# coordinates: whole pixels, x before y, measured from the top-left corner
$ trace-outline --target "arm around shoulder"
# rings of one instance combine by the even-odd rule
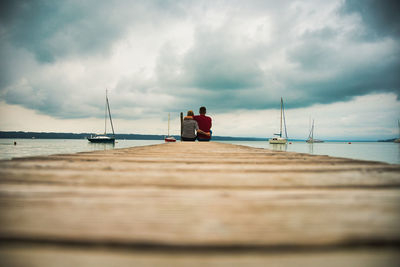
[[[198,128],[197,132],[207,136],[211,136],[210,132],[205,132],[199,129]]]

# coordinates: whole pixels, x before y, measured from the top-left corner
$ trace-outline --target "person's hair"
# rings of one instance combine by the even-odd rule
[[[200,106],[199,113],[202,114],[206,114],[206,107],[202,106],[201,108]]]
[[[191,110],[190,110],[187,112],[187,116],[194,116],[194,112]]]

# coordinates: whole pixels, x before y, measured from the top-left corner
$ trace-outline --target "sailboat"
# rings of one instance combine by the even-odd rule
[[[287,142],[287,135],[285,119],[284,111],[283,100],[281,96],[281,108],[280,125],[280,133],[278,134],[273,134],[277,136],[277,137],[270,138],[269,141],[270,144],[286,144]],[[282,137],[282,122],[284,122],[285,130],[285,138]]]
[[[313,120],[309,135],[308,139],[305,141],[308,143],[321,143],[325,142],[323,140],[315,139],[314,139],[313,135],[314,137],[314,120]]]
[[[165,137],[165,142],[176,142],[176,139],[172,136],[170,136],[170,114],[168,114],[168,136]]]
[[[400,138],[398,138],[393,141],[396,143],[400,143]],[[399,134],[400,137],[400,120],[398,120]]]
[[[114,144],[115,142],[115,135],[112,121],[109,104],[107,93],[107,89],[106,91],[106,95],[105,114],[105,128],[104,135],[99,135],[91,136],[86,139],[92,143],[110,143]],[[113,137],[107,136],[107,135],[106,131],[107,127],[107,115],[108,113],[109,117],[113,135],[111,136]]]

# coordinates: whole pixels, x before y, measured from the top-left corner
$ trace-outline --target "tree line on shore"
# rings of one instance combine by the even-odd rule
[[[85,139],[91,135],[94,133],[68,133],[46,132],[35,132],[13,131],[0,131],[0,138],[7,138],[30,139]],[[163,135],[134,134],[116,134],[114,138],[121,140],[164,140],[165,136]],[[215,136],[213,136],[212,140],[227,141],[263,141],[267,140],[266,138],[244,137]],[[180,136],[173,136],[178,140],[180,140]]]

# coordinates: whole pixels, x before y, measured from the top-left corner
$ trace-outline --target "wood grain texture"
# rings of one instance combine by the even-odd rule
[[[87,251],[79,254],[83,263],[98,263],[93,258],[101,252],[106,261],[121,255],[130,264],[145,259],[141,251],[146,248],[146,255],[155,255],[164,265],[179,266],[180,261],[170,255],[170,251],[179,258],[210,259],[207,265],[230,266],[234,258],[246,259],[247,263],[257,265],[263,261],[272,261],[279,255],[317,265],[324,256],[354,262],[354,266],[363,266],[367,260],[379,264],[370,266],[389,266],[399,261],[400,229],[400,165],[269,150],[213,142],[207,143],[177,143],[64,155],[26,158],[0,162],[0,259],[14,262],[22,254],[34,266],[42,264],[37,252],[55,259],[60,255],[70,255],[72,250]]]

